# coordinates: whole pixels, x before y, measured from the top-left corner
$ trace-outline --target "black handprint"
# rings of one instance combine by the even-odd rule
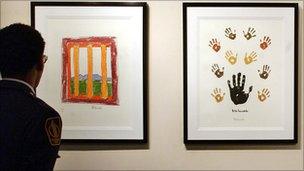
[[[243,75],[242,80],[241,82],[241,73],[238,73],[237,76],[237,83],[236,80],[236,75],[233,75],[232,78],[233,83],[233,87],[231,87],[231,83],[229,79],[227,82],[230,90],[230,95],[231,99],[235,105],[246,103],[249,97],[249,95],[253,88],[253,86],[250,86],[249,88],[249,92],[247,93],[244,92],[244,88],[246,77],[247,76]]]

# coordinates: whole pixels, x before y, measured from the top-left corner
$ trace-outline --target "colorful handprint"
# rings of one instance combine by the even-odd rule
[[[267,79],[270,73],[271,72],[270,67],[269,65],[263,65],[263,67],[261,71],[259,69],[258,71],[260,78],[265,79]]]
[[[220,88],[216,88],[212,91],[214,92],[210,94],[212,95],[210,96],[214,97],[215,101],[218,103],[222,102],[224,98],[225,94],[223,91],[223,94]]]
[[[257,60],[257,56],[256,52],[252,51],[248,56],[246,52],[244,59],[245,64],[247,64],[247,65]]]
[[[256,36],[255,33],[256,32],[254,28],[250,27],[249,27],[247,32],[243,31],[244,37],[248,40],[252,39],[251,38]]]
[[[231,65],[234,65],[237,61],[237,54],[235,54],[230,50],[231,51],[226,51],[225,56],[225,57]]]
[[[218,52],[221,48],[219,40],[218,42],[216,38],[209,41],[209,46],[216,52]]]
[[[268,36],[264,36],[263,41],[261,38],[260,41],[260,48],[264,50],[271,44],[271,40]]]
[[[226,28],[225,31],[225,36],[232,40],[234,40],[236,37],[236,30],[232,31],[233,30],[229,27],[230,28]]]
[[[264,89],[261,90],[263,91],[258,91],[258,99],[262,102],[266,100],[266,99],[270,97],[270,91],[269,90],[264,88]]]
[[[211,71],[219,78],[223,76],[224,72],[224,68],[223,66],[221,70],[218,64],[214,64],[212,67]]]

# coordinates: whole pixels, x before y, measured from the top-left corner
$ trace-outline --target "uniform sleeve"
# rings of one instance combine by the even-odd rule
[[[60,117],[59,116],[55,117],[51,117],[46,119],[45,122],[45,133],[47,136],[49,143],[49,145],[54,146],[59,146],[61,141],[61,140],[62,122]]]
[[[28,156],[28,167],[30,167],[25,170],[53,170],[54,165],[58,156],[58,152],[61,141],[62,122],[60,116],[48,115],[44,114],[40,119],[42,120],[38,121],[37,120],[32,124],[37,125],[32,128],[32,133],[29,137],[30,141],[28,149],[32,150],[27,152]]]

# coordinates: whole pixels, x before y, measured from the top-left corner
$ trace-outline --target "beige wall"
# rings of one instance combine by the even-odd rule
[[[150,96],[149,101],[149,144],[145,146],[137,145],[126,145],[122,144],[114,145],[97,144],[91,145],[66,145],[62,147],[66,150],[59,151],[61,156],[56,165],[56,170],[133,170],[137,169],[144,170],[178,170],[180,169],[185,170],[189,169],[194,170],[219,170],[223,169],[228,170],[259,170],[257,169],[265,170],[269,169],[274,170],[303,170],[303,136],[300,136],[300,142],[296,145],[212,145],[204,145],[190,146],[186,147],[183,143],[183,80],[182,75],[183,71],[182,42],[182,3],[178,1],[148,1],[150,21],[149,42],[149,92]],[[29,2],[23,1],[1,1],[1,27],[2,27],[14,22],[30,23],[29,6]],[[292,1],[299,2],[300,7],[299,62],[299,135],[303,134],[303,46],[303,1]],[[166,82],[171,84],[164,84]]]

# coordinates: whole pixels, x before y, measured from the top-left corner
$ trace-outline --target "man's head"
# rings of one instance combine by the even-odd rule
[[[2,77],[6,77],[23,79],[27,79],[29,78],[34,79],[34,88],[38,85],[43,69],[43,55],[45,43],[40,33],[33,28],[29,26],[19,23],[10,25],[0,30],[0,70]],[[34,76],[36,78],[30,78]]]

